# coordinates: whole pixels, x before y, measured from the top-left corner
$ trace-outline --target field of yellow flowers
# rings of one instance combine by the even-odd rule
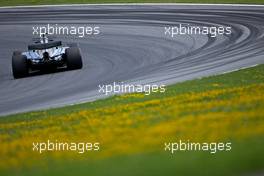
[[[0,118],[0,175],[57,175],[63,173],[63,175],[74,173],[78,175],[167,175],[174,175],[178,173],[186,175],[205,175],[238,175],[246,173],[257,173],[263,171],[264,165],[264,65],[235,72],[186,82],[167,87],[165,93],[156,93],[149,96],[142,94],[128,94],[109,98],[105,100],[62,108],[14,115]],[[164,143],[170,141],[177,141],[180,140],[188,140],[198,142],[232,142],[232,150],[228,152],[221,152],[214,154],[203,152],[180,152],[173,155],[164,151]],[[71,151],[47,152],[39,153],[32,150],[32,143],[48,140],[70,142],[100,142],[100,150],[81,154]]]

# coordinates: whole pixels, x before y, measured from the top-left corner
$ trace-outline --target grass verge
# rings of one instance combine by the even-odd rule
[[[103,100],[62,108],[13,115],[0,118],[0,154],[1,158],[0,171],[3,175],[88,175],[215,175],[238,175],[250,173],[262,174],[264,166],[264,149],[264,65],[254,67],[222,75],[189,81],[167,87],[166,93],[157,93],[146,96],[142,94],[131,94],[116,96]],[[45,152],[41,154],[32,150],[32,142],[43,142],[47,140],[73,142],[100,142],[101,148],[100,152],[88,152],[81,154],[74,152]],[[178,140],[200,142],[232,142],[232,150],[228,152],[220,151],[214,154],[207,152],[179,152],[172,154],[164,151],[164,142],[178,142]]]

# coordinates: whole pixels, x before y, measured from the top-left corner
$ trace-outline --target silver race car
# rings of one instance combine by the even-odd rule
[[[43,70],[52,70],[60,68],[65,68],[71,70],[78,69],[82,69],[82,60],[79,48],[76,46],[63,46],[61,41],[54,41],[49,39],[46,35],[42,35],[41,37],[37,39],[34,44],[28,46],[28,51],[24,52],[14,51],[12,58],[12,67],[13,75],[15,79],[25,77],[29,75],[30,73]]]

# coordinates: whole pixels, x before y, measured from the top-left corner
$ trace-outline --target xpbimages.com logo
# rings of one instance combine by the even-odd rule
[[[178,140],[180,141],[174,142],[165,142],[164,145],[164,151],[174,154],[181,151],[206,151],[212,154],[214,154],[220,151],[231,151],[232,147],[232,143],[230,142],[205,142],[201,143],[197,142],[192,142],[188,140],[186,141]]]
[[[82,38],[86,36],[96,35],[100,34],[100,27],[98,26],[83,26],[67,25],[49,24],[45,25],[33,26],[32,28],[33,32],[32,33],[33,35],[37,35],[42,36],[43,34],[54,35],[72,35]]]
[[[98,142],[90,143],[92,142],[60,142],[56,140],[54,141],[46,140],[48,141],[42,142],[33,142],[32,145],[32,150],[40,153],[47,152],[66,151],[74,151],[81,154],[90,151],[99,151],[100,149],[100,143]]]
[[[149,95],[152,93],[158,92],[163,93],[166,91],[165,85],[149,84],[141,85],[143,84],[128,84],[123,82],[119,83],[117,82],[113,82],[113,84],[99,85],[98,86],[99,90],[98,88],[99,93],[105,94],[106,95],[120,93],[144,93],[145,95]]]

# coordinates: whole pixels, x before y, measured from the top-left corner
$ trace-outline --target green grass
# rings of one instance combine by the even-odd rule
[[[136,154],[128,156],[118,156],[96,161],[79,161],[69,160],[58,162],[50,161],[48,166],[44,167],[40,165],[29,168],[26,167],[18,170],[14,169],[6,171],[0,171],[0,175],[36,176],[34,175],[43,176],[56,176],[61,175],[68,176],[73,175],[84,176],[88,175],[95,176],[114,176],[118,175],[135,176],[164,176],[162,175],[171,176],[179,175],[192,176],[192,175],[199,176],[221,176],[226,175],[230,176],[257,175],[261,176],[264,172],[264,161],[263,157],[264,153],[263,149],[264,143],[264,137],[247,140],[249,141],[233,143],[233,148],[232,152],[214,154],[214,155],[202,152],[180,152],[174,155],[163,153],[148,153]]]
[[[34,112],[18,114],[0,117],[0,125],[19,125],[11,129],[0,129],[0,135],[10,135],[10,140],[17,138],[22,141],[31,131],[48,128],[47,124],[38,123],[28,126],[27,123],[40,121],[45,122],[55,127],[65,127],[65,129],[59,129],[58,134],[71,136],[79,130],[85,130],[79,128],[75,131],[67,126],[71,126],[75,123],[86,124],[82,120],[86,117],[78,117],[78,113],[82,111],[95,113],[85,118],[93,120],[93,115],[100,119],[103,125],[93,126],[92,131],[88,131],[83,137],[88,134],[113,127],[109,126],[104,127],[104,123],[109,124],[107,119],[114,120],[127,113],[130,110],[122,109],[115,114],[105,114],[104,109],[109,109],[117,107],[123,108],[127,105],[134,108],[131,113],[136,117],[128,117],[135,120],[138,114],[151,117],[147,123],[139,121],[132,125],[123,124],[125,129],[143,133],[136,136],[135,140],[131,143],[136,148],[144,141],[144,137],[148,135],[141,127],[148,129],[164,123],[164,131],[166,131],[166,124],[171,121],[181,119],[193,117],[194,121],[190,123],[183,123],[188,131],[182,131],[191,136],[195,136],[202,137],[193,130],[198,123],[195,118],[201,117],[203,120],[203,114],[208,119],[203,122],[205,123],[200,130],[205,132],[205,137],[213,133],[216,135],[228,134],[224,140],[228,139],[232,139],[232,150],[229,152],[219,152],[215,154],[211,154],[207,152],[179,152],[173,155],[163,151],[163,146],[149,146],[136,152],[117,154],[104,158],[90,159],[88,155],[79,160],[66,156],[60,159],[55,159],[44,154],[39,156],[39,160],[30,166],[23,166],[16,168],[8,168],[4,170],[0,170],[0,175],[93,175],[97,176],[106,175],[128,175],[153,176],[164,175],[168,176],[183,175],[194,175],[198,176],[211,175],[247,175],[255,174],[259,175],[263,174],[264,166],[264,133],[260,131],[250,136],[238,138],[231,135],[237,131],[248,133],[255,130],[259,131],[263,125],[264,115],[257,112],[263,112],[264,104],[264,95],[259,94],[264,91],[260,89],[247,89],[251,86],[263,86],[264,82],[264,64],[254,67],[226,74],[188,81],[168,86],[165,93],[157,93],[141,97],[133,97],[114,96],[103,100],[60,108]],[[180,111],[184,113],[176,115],[170,113],[171,117],[163,117],[160,113],[164,113],[175,107],[175,104],[163,106],[172,98],[181,99],[182,96],[189,100],[184,104],[189,105],[196,103],[203,105],[223,100],[231,100],[239,96],[247,96],[242,92],[236,91],[232,92],[236,87],[249,93],[254,100],[254,95],[258,95],[261,101],[258,102],[250,101],[243,104],[232,104],[216,105],[211,109],[197,109],[187,108]],[[206,116],[208,113],[218,114],[218,113],[225,113],[242,112],[243,118],[239,122],[226,127],[227,131],[218,131],[220,128],[216,125],[220,125],[227,120],[237,118],[229,115],[220,121],[215,122],[215,116]],[[206,95],[200,99],[196,100],[188,99],[189,95],[199,95],[205,93],[217,92],[218,91],[227,90],[231,92],[224,93],[211,97]],[[119,139],[129,135],[133,136],[134,132],[115,135],[115,131],[109,136],[116,138],[116,143],[120,143]],[[173,133],[172,139],[175,140],[186,135],[182,134]],[[73,121],[68,121],[63,119],[69,115],[77,116]],[[147,103],[154,100],[160,100],[162,103],[155,105]],[[256,113],[255,118],[247,118],[248,114]],[[145,106],[138,108],[136,103],[145,103]],[[96,111],[101,112],[103,117],[96,115]],[[4,143],[8,143],[10,141],[1,141],[0,145]],[[24,150],[30,153],[30,148]],[[112,126],[118,128],[123,125]],[[180,103],[175,101],[177,107]],[[173,126],[176,130],[179,126]],[[41,135],[39,131],[34,133]],[[51,132],[51,136],[57,134]],[[158,107],[163,107],[161,111]],[[29,160],[32,158],[28,158],[24,161]],[[45,167],[42,166],[44,161]],[[188,138],[180,138],[185,140]],[[9,156],[16,155],[15,153]],[[100,136],[101,139],[105,138]]]
[[[8,6],[27,5],[41,5],[52,4],[50,5],[59,4],[84,4],[103,3],[228,3],[237,4],[235,3],[242,4],[264,4],[263,0],[165,0],[167,1],[159,0],[41,0],[43,1],[35,0],[1,0],[0,2],[0,6]]]
[[[154,153],[140,154],[129,156],[121,156],[93,162],[64,162],[64,164],[59,164],[53,163],[49,167],[49,169],[37,168],[25,171],[24,173],[18,175],[26,175],[30,176],[39,175],[46,175],[53,176],[62,175],[66,176],[75,175],[108,176],[124,175],[127,176],[173,176],[177,175],[192,176],[212,176],[210,175],[218,176],[229,175],[227,176],[246,175],[262,175],[264,172],[264,163],[263,154],[264,138],[260,138],[258,139],[250,140],[247,142],[234,143],[234,148],[232,152],[222,153],[214,155],[201,152],[194,152],[178,153],[175,155],[160,153]]]

